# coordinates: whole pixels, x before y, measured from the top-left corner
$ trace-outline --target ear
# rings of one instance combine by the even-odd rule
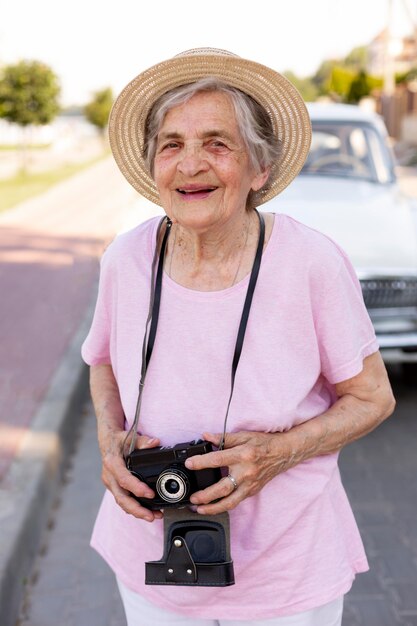
[[[257,191],[261,189],[267,181],[270,174],[271,168],[272,167],[268,167],[255,175],[252,182],[251,188],[253,191]]]

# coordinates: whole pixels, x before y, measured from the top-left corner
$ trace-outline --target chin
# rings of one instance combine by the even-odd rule
[[[202,206],[197,206],[197,202],[196,205],[192,206],[187,205],[186,207],[173,211],[171,219],[183,226],[198,229],[205,229],[218,223],[222,218],[222,213],[217,210]]]

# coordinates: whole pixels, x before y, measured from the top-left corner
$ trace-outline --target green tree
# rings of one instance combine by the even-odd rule
[[[406,72],[402,73],[397,73],[395,77],[395,80],[396,84],[401,84],[405,83],[414,82],[417,80],[417,67],[413,67],[413,68]]]
[[[312,77],[301,78],[297,77],[292,71],[285,71],[284,75],[297,89],[301,94],[305,101],[310,102],[316,100],[319,92],[317,87],[312,81]]]
[[[0,77],[0,117],[4,118],[23,127],[30,125],[45,125],[51,122],[60,110],[58,100],[60,92],[60,85],[57,77],[50,67],[39,61],[22,60],[18,63],[4,68]]]
[[[357,104],[362,98],[367,96],[371,93],[371,89],[366,72],[362,70],[356,76],[351,83],[347,94],[345,100],[349,103],[353,104]]]
[[[320,65],[311,79],[313,84],[315,85],[318,91],[319,95],[327,95],[329,92],[329,87],[333,68],[339,64],[339,60],[324,60]]]
[[[351,85],[354,80],[356,76],[355,72],[346,68],[342,66],[338,65],[338,66],[333,67],[328,85],[328,88],[331,93],[336,94],[343,100],[346,101]]]
[[[345,58],[343,62],[343,65],[348,68],[353,69],[357,71],[365,71],[367,66],[368,58],[368,50],[366,46],[361,46],[359,47],[353,48]]]
[[[356,72],[341,66],[333,67],[332,75],[329,84],[329,91],[334,94],[337,94],[342,101],[347,103],[356,104],[363,98],[371,94],[373,90],[382,87],[382,79],[369,75],[363,70]]]
[[[107,126],[109,116],[113,103],[113,93],[111,88],[105,88],[94,93],[94,96],[90,103],[87,104],[84,109],[84,113],[88,121],[97,127],[102,136],[104,136],[104,132]]]

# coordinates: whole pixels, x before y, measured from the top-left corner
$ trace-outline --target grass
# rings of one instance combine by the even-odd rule
[[[27,173],[21,172],[10,178],[4,180],[0,180],[0,212],[11,208],[31,197],[39,195],[46,191],[55,184],[68,178],[92,165],[107,156],[109,152],[104,152],[103,154],[84,162],[64,165],[55,169],[38,173]]]
[[[0,151],[18,151],[22,149],[20,144],[0,144]],[[28,149],[33,150],[40,150],[47,149],[51,147],[51,143],[45,143],[41,144],[30,144],[30,146],[28,146]]]

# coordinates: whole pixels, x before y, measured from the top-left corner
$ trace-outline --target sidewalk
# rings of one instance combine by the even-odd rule
[[[0,216],[0,346],[0,559],[0,626],[13,626],[23,582],[37,549],[39,538],[65,457],[71,449],[74,432],[74,410],[87,386],[87,371],[80,358],[80,346],[90,323],[98,276],[98,260],[106,246],[116,233],[154,215],[159,210],[137,195],[121,175],[112,159],[108,158]]]
[[[48,524],[49,530],[43,535],[40,553],[35,561],[21,608],[18,626],[122,626],[125,622],[124,613],[113,574],[103,560],[88,546],[93,524],[104,489],[100,477],[100,458],[97,445],[95,418],[89,401],[82,412],[77,449],[68,466]]]

